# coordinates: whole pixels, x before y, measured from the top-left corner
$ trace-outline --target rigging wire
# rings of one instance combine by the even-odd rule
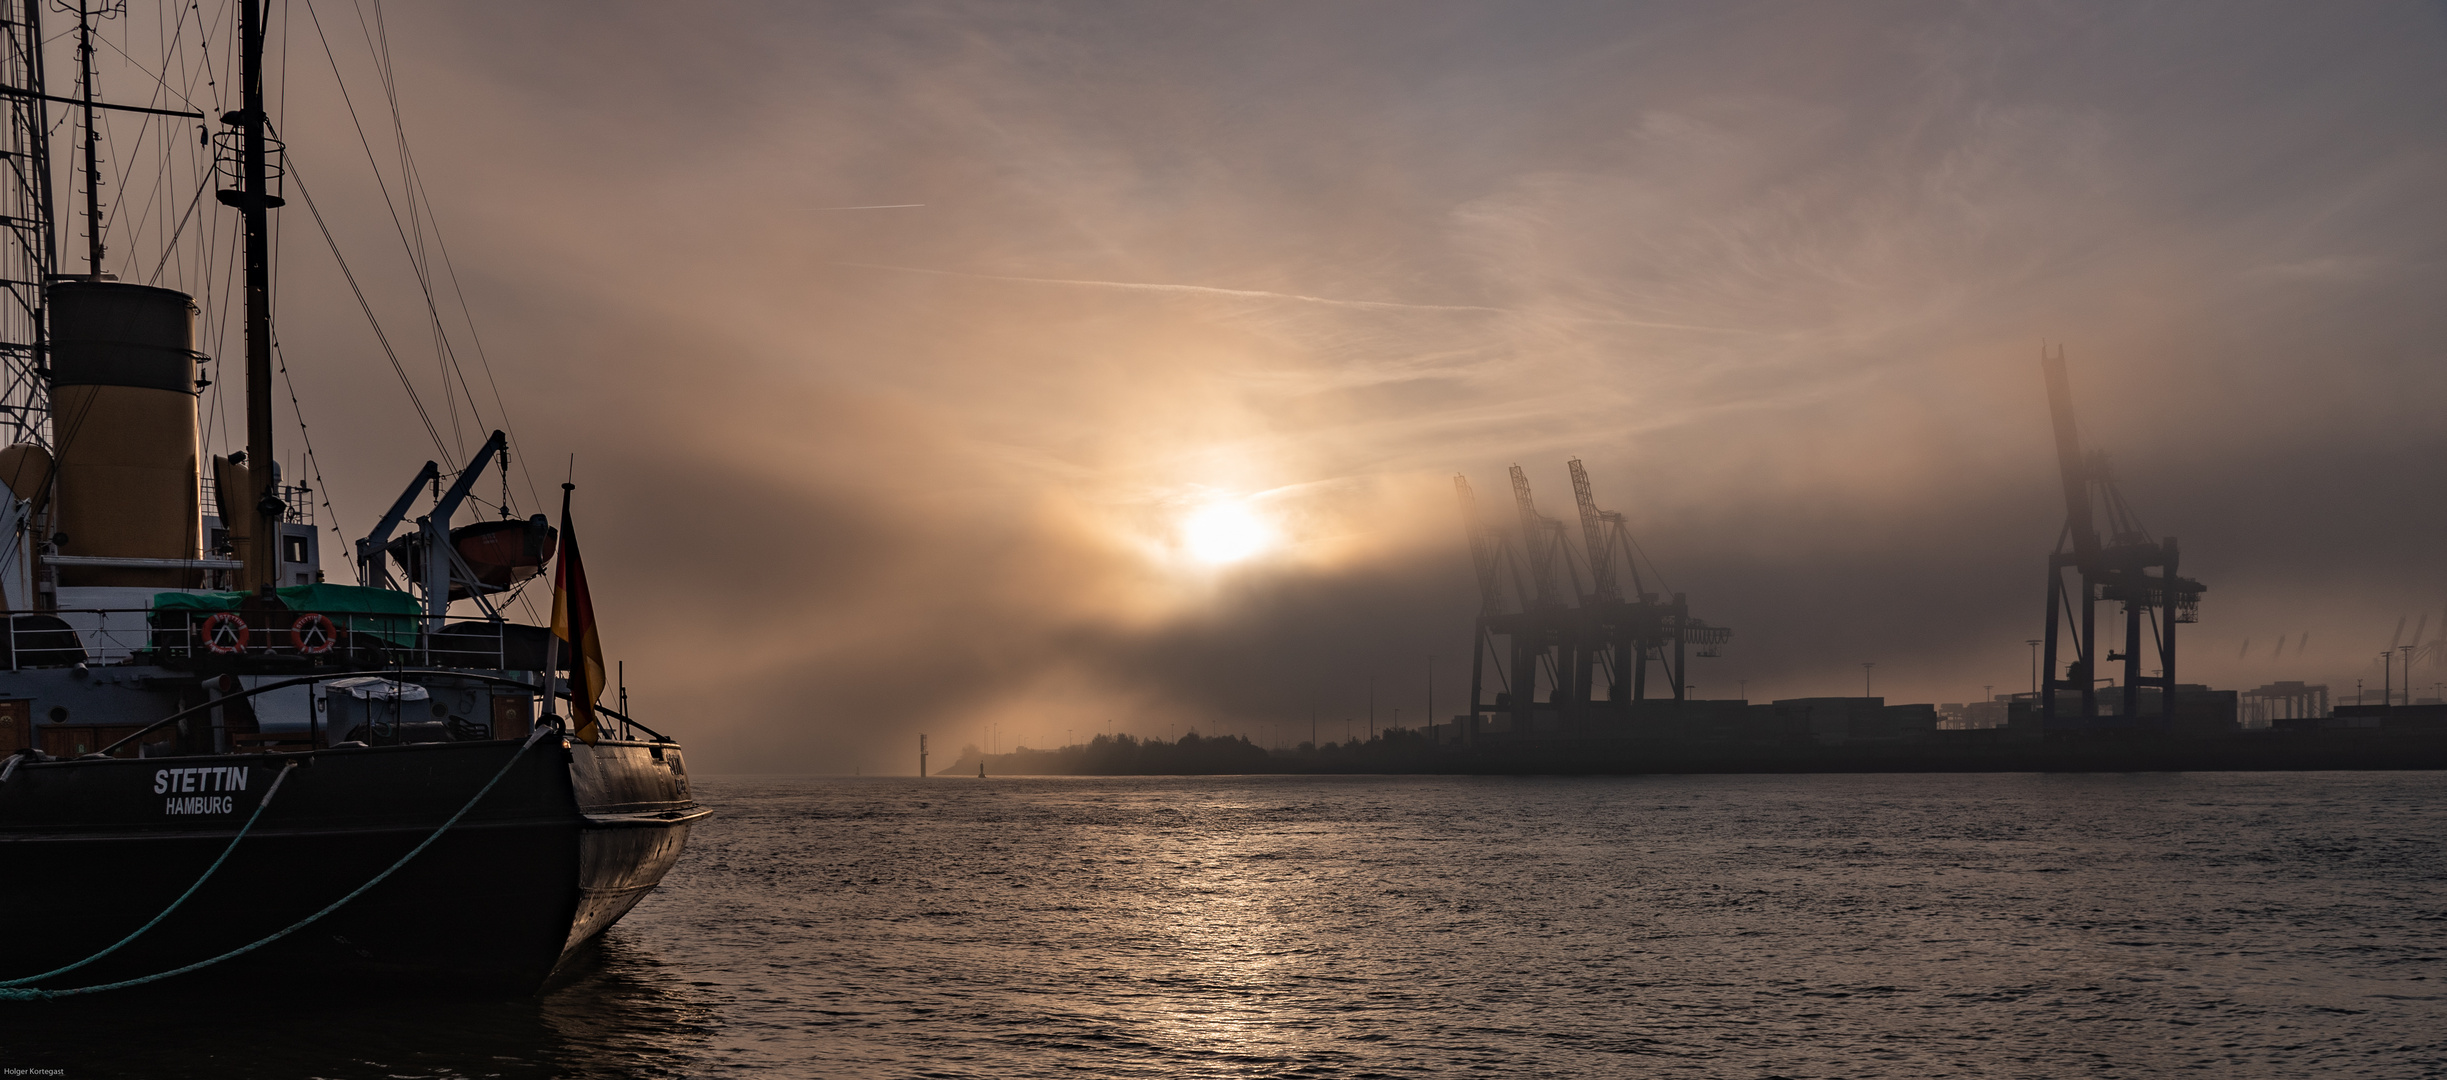
[[[233,257],[243,250],[243,222],[235,217],[227,217],[228,237],[219,260],[222,272],[217,295],[225,298],[239,293],[236,282],[241,269],[239,258]],[[221,316],[214,326],[214,349],[216,375],[221,371],[222,359],[228,352],[229,326],[233,305],[221,302],[213,309]],[[216,393],[216,410],[224,427],[230,422],[229,397],[225,390]],[[207,273],[208,297],[216,294],[210,292],[211,279]],[[223,442],[227,444],[226,431],[222,429]],[[220,381],[219,386],[226,388],[230,383]]]
[[[480,424],[484,416],[454,343],[453,321],[465,328],[506,432],[509,410],[419,170],[405,127],[396,69],[388,49],[387,20],[379,0],[369,19],[360,0],[355,5],[365,43],[373,55],[392,124],[402,191],[392,193],[311,0],[306,3],[309,15],[417,281],[437,354],[452,437],[446,441],[428,403],[423,398],[297,168],[285,151],[280,159],[307,208],[436,451],[446,459],[455,457],[450,447],[465,437],[455,408],[463,402]],[[157,130],[147,118],[117,173],[117,191],[124,197],[135,180],[139,158],[153,157],[152,189],[139,208],[128,198],[114,199],[101,226],[107,236],[129,227],[117,259],[133,277],[148,232],[159,238],[160,256],[145,281],[199,292],[204,308],[216,314],[197,328],[209,362],[203,433],[208,455],[216,442],[226,445],[232,405],[223,358],[236,331],[226,299],[235,297],[239,224],[232,222],[226,236],[210,214],[198,214],[202,195],[221,177],[208,130],[199,124],[201,150],[180,154],[176,128],[165,120]],[[136,61],[132,26],[122,24],[122,41],[96,36],[103,46],[156,83],[148,97],[158,105],[174,101],[207,113],[226,91],[219,85],[215,48],[234,48],[226,33],[233,0],[221,0],[211,18],[202,12],[199,0],[188,0],[175,14],[164,11],[153,28],[162,55],[158,71]],[[302,400],[277,337],[270,345],[299,427],[305,470],[323,491],[318,499],[339,538],[346,539],[302,411]],[[184,165],[197,172],[196,191],[183,209],[166,196]],[[280,114],[285,114],[290,24],[283,17],[279,55]],[[531,497],[543,501],[515,433],[508,439]],[[117,154],[112,125],[96,124],[98,141]],[[52,132],[77,126],[74,110],[61,110]],[[440,298],[455,300],[457,317],[446,320],[440,313]],[[505,474],[503,498],[495,508],[508,517],[511,503]],[[532,608],[532,600],[520,591],[507,598]],[[274,258],[278,258],[278,224],[274,224]],[[67,38],[72,32],[63,28],[51,41]],[[436,285],[448,287],[443,297],[436,297]]]
[[[158,88],[150,103],[158,106],[164,103],[159,96],[163,91],[178,98],[178,103],[196,111],[206,111],[191,98],[174,87],[162,75],[154,75]],[[150,74],[144,63],[131,55],[119,45],[103,38],[103,43],[129,62],[137,71]],[[178,35],[183,35],[184,14],[182,12],[180,25],[172,39],[164,44],[165,56],[176,49],[179,43]]]
[[[361,35],[374,59],[391,120],[410,240],[406,253],[423,290],[437,363],[446,392],[455,373],[474,419],[481,425],[482,418],[468,389],[432,295],[431,259],[426,247],[426,213],[420,213],[419,185],[398,102],[395,73],[388,54],[387,31],[377,2],[373,27],[369,29],[361,3],[352,5],[360,24]],[[455,402],[450,414],[456,439],[460,437]]]
[[[417,414],[439,453],[447,460],[453,457],[403,365],[348,264],[293,160],[284,151],[283,160],[290,180],[294,182],[342,272],[343,276],[369,323],[385,356],[397,375]]]
[[[400,240],[407,252],[428,312],[438,326],[438,305],[434,302],[429,271],[416,257],[416,243],[410,236],[371,148],[370,137],[366,134],[328,40],[321,27],[313,3],[309,0],[305,6],[338,84],[343,102],[348,111]],[[451,394],[451,373],[457,366],[455,355],[446,347],[438,350],[438,360],[443,367],[444,399],[451,409],[450,418],[457,436],[456,398]],[[483,415],[470,393],[464,393],[473,417],[481,424]],[[464,392],[467,383],[462,374],[458,380]],[[408,177],[402,177],[403,189],[409,182]]]
[[[217,319],[205,328],[210,341],[207,353],[213,357],[212,374],[215,385],[206,436],[208,453],[212,443],[226,444],[230,380],[223,379],[230,309],[221,299],[235,294],[231,286],[238,272],[238,260],[232,257],[241,249],[241,223],[232,216],[217,221],[205,232],[196,263],[197,288],[203,294],[205,309],[214,313]],[[198,19],[198,71],[204,79],[206,97],[212,100],[216,109],[226,105],[226,89],[219,84],[214,63],[214,27],[234,29],[235,16],[230,0],[224,0],[209,21],[191,0]],[[235,50],[235,41],[224,39],[222,47]],[[206,181],[217,175],[217,160]],[[217,265],[222,271],[217,282],[213,270]],[[222,241],[224,224],[227,230],[227,244]]]
[[[446,243],[436,227],[435,242],[442,255],[445,272],[458,303],[471,340],[477,349],[481,369],[487,378],[488,388],[503,419],[503,428],[523,481],[536,505],[543,506],[545,501],[538,490],[516,427],[509,419],[509,410],[484,348],[470,309],[450,258]],[[505,511],[509,495],[505,490]]]
[[[1670,594],[1674,591],[1660,569],[1639,544],[1635,537],[1627,531],[1623,535],[1638,554],[1640,559],[1647,564],[1652,575],[1654,575],[1660,587],[1665,593]]]
[[[435,244],[442,256],[445,275],[458,302],[472,342],[479,356],[480,368],[487,377],[488,385],[503,421],[502,425],[531,498],[541,507],[544,501],[526,464],[527,459],[515,427],[509,420],[509,411],[483,345],[447,247],[437,223],[434,227]],[[432,217],[429,205],[428,220]]]
[[[330,526],[342,551],[346,551],[347,535],[340,522],[340,516],[331,500],[330,488],[320,471],[319,457],[315,451],[299,397],[276,330],[269,346],[291,404],[293,417],[297,423],[306,471],[314,477],[314,493],[319,494]],[[283,30],[279,64],[280,96],[274,110],[285,123],[288,59],[287,6],[284,1]],[[282,250],[279,240],[280,222],[276,219],[272,224],[273,232],[269,248],[275,263],[275,271]],[[278,311],[280,275],[276,272],[271,275],[273,286],[270,301],[274,314]],[[282,162],[287,166],[285,151]]]
[[[140,221],[149,214],[150,207],[158,201],[170,174],[169,161],[171,142],[168,118],[158,118],[148,114],[141,119],[135,143],[140,149],[153,132],[155,121],[160,119],[163,162],[156,174],[153,192],[148,197],[145,211],[136,216]],[[146,99],[149,105],[159,107],[169,104],[164,95],[172,96],[189,108],[204,111],[185,93],[172,86],[162,74],[154,74],[123,47],[104,36],[99,40],[140,72],[151,74],[156,86]],[[163,44],[165,58],[177,50],[185,29],[185,13],[182,9],[179,22]],[[137,231],[129,236],[125,260],[132,268],[143,229],[140,224]],[[118,179],[118,189],[124,195],[136,166],[132,154]],[[105,233],[110,223],[122,217],[126,201],[122,199],[113,203],[105,224]],[[104,128],[103,139],[112,140],[110,129]],[[175,245],[166,243],[165,254]],[[167,72],[167,61],[161,66]]]
[[[177,250],[177,244],[187,225],[192,219],[196,208],[200,205],[201,196],[211,188],[215,178],[211,172],[207,171],[198,185],[197,190],[175,228],[165,240],[161,259],[147,281],[149,285],[158,284],[162,273]]]
[[[423,245],[428,235],[442,258],[443,271],[479,359],[504,430],[532,500],[544,502],[537,487],[479,332],[417,165],[398,100],[396,70],[388,50],[387,27],[379,0],[372,21],[366,18],[361,4],[356,6],[362,37],[373,57],[391,117],[401,161],[401,198],[407,205],[407,223],[401,222],[401,210],[383,179],[368,137],[312,1],[305,4],[371,168],[417,279],[433,332],[455,439],[458,435],[456,407],[463,400],[480,426],[484,418],[435,298],[432,258]],[[449,393],[454,380],[459,393]]]
[[[396,68],[388,48],[387,25],[381,0],[373,0],[374,25],[379,44],[370,41],[385,88],[402,162],[404,193],[409,197],[411,214],[430,227],[433,243],[442,256],[444,271],[477,354],[498,412],[530,494],[540,506],[543,501],[529,468],[498,384],[447,247],[447,242],[416,163],[398,101]],[[454,348],[450,359],[464,393],[472,394]],[[437,310],[433,313],[437,337],[446,349],[450,345]],[[366,24],[362,3],[352,0],[363,34]],[[419,230],[419,255],[430,274],[430,258],[422,252],[423,230]],[[504,499],[500,508],[504,517],[511,513],[505,475]],[[480,415],[470,396],[471,412]]]
[[[314,477],[316,492],[327,515],[329,524],[342,550],[346,550],[348,536],[340,524],[339,516],[331,501],[329,484],[323,478],[294,382],[286,365],[285,352],[281,349],[278,335],[274,334],[272,344],[273,355],[292,405],[308,470]]]

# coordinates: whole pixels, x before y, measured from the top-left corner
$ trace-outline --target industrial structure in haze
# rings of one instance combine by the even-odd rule
[[[1512,514],[1484,512],[1466,476],[1453,477],[1482,604],[1473,622],[1470,705],[1447,725],[1301,749],[1291,768],[1494,771],[1759,771],[2447,767],[2447,706],[2380,689],[2380,704],[2333,705],[2326,686],[2284,681],[2241,692],[2178,681],[2178,628],[2196,621],[2204,584],[2181,574],[2178,542],[2150,534],[2121,491],[2106,456],[2081,445],[2063,348],[2041,353],[2066,518],[2048,559],[2045,624],[2034,688],[1946,705],[1893,703],[1875,696],[1695,700],[1688,661],[1718,654],[1732,630],[1693,618],[1687,595],[1665,589],[1621,513],[1601,509],[1582,461],[1568,462],[1579,526],[1539,513],[1525,470],[1511,466]],[[2423,643],[2425,622],[2401,651],[2408,669]]]
[[[2190,690],[2177,683],[2177,626],[2196,621],[2202,583],[2178,575],[2179,550],[2176,538],[2153,539],[2123,498],[2104,454],[2082,452],[2062,345],[2042,355],[2067,517],[2055,550],[2050,556],[2039,712],[2053,728],[2168,727],[2181,722]],[[2122,605],[2121,651],[2101,651],[2097,606],[2103,601]],[[2101,660],[2122,662],[2119,708],[2103,714],[2098,691]],[[2109,532],[2102,539],[2096,510],[2103,510]],[[2070,710],[2059,707],[2060,694],[2075,694]],[[2155,656],[2154,673],[2143,674],[2143,661]],[[2059,666],[2060,652],[2070,651],[2070,661]]]
[[[1716,656],[1732,632],[1691,617],[1686,595],[1651,592],[1638,549],[1620,512],[1599,510],[1587,472],[1578,459],[1568,462],[1578,508],[1580,547],[1565,522],[1538,513],[1526,473],[1516,464],[1510,472],[1518,529],[1495,526],[1483,518],[1466,476],[1454,478],[1483,604],[1474,624],[1470,708],[1461,718],[1460,739],[1473,742],[1483,733],[1587,735],[1622,725],[1645,700],[1688,698],[1687,662],[1693,656]]]
[[[2256,689],[2240,691],[2238,721],[2245,727],[2269,727],[2280,721],[2311,720],[2331,715],[2328,686],[2295,681],[2268,683]]]
[[[1484,513],[1466,476],[1453,478],[1481,599],[1473,624],[1470,702],[1450,723],[1278,750],[1267,763],[1284,771],[1590,773],[2447,768],[2447,703],[2414,699],[2408,673],[2402,705],[2384,668],[2378,703],[2331,704],[2328,686],[2284,681],[2241,692],[2178,681],[2178,628],[2196,621],[2204,584],[2181,574],[2178,541],[2149,533],[2126,500],[2104,454],[2083,450],[2062,347],[2041,357],[2066,516],[2048,561],[2043,653],[2032,690],[1943,705],[1893,703],[1876,696],[1697,700],[1686,667],[1692,658],[1716,656],[1732,632],[1692,617],[1687,596],[1665,589],[1621,513],[1601,509],[1582,462],[1569,461],[1579,528],[1539,513],[1524,469],[1510,467],[1514,513]],[[2391,643],[2408,671],[2423,648],[2425,620],[2409,644]]]

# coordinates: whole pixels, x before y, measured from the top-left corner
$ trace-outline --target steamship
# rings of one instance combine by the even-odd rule
[[[699,818],[678,743],[598,700],[601,663],[570,643],[592,636],[564,500],[561,526],[508,509],[506,437],[499,431],[467,462],[426,463],[348,557],[349,573],[327,576],[308,486],[280,475],[273,437],[270,213],[284,204],[279,146],[263,105],[264,0],[237,3],[238,107],[221,114],[101,102],[93,90],[92,16],[77,12],[78,96],[45,92],[40,2],[0,13],[0,107],[11,119],[0,190],[9,300],[0,302],[13,443],[0,450],[0,754],[0,926],[0,998],[86,994],[160,982],[187,988],[209,980],[373,988],[419,983],[516,992],[535,991],[659,883]],[[105,275],[94,118],[113,109],[218,124],[205,215],[234,212],[243,242],[245,450],[205,455],[198,422],[205,368],[190,294]],[[86,136],[65,172],[86,178],[87,273],[58,273],[50,139],[57,121]],[[547,572],[581,598],[559,630],[509,620],[507,599]],[[497,470],[506,482],[498,519],[478,520],[475,489]]]

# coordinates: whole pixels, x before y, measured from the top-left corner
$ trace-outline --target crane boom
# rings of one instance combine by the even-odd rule
[[[2128,727],[2145,723],[2164,729],[2175,723],[2181,691],[2177,678],[2177,626],[2195,620],[2202,583],[2179,574],[2180,554],[2175,537],[2152,538],[2121,493],[2104,453],[2085,454],[2080,443],[2062,345],[2041,355],[2067,517],[2061,541],[2050,557],[2038,703],[2045,723]],[[2121,649],[2109,649],[2100,636],[2098,606],[2104,602],[2122,606]],[[2121,706],[2111,714],[2101,713],[2098,692],[2100,682],[2120,683]],[[2056,709],[2060,691],[2078,695],[2080,706],[2067,717]],[[2158,689],[2157,716],[2143,719],[2145,686]],[[2121,679],[2105,675],[2102,661],[2122,661]],[[2059,667],[2060,641],[2070,645],[2071,662]],[[2145,674],[2144,661],[2154,652],[2157,674]],[[2101,509],[2109,532],[2103,544],[2099,530]]]
[[[1535,509],[1529,481],[1524,470],[1516,464],[1511,467],[1510,476],[1520,517],[1524,544],[1535,587],[1535,602],[1542,607],[1556,603],[1552,583],[1552,551],[1546,543],[1542,519]]]
[[[417,497],[427,484],[439,476],[438,464],[429,460],[407,486],[394,504],[366,537],[356,542],[356,556],[360,569],[360,585],[373,588],[381,571],[381,555],[389,549],[394,532],[405,521]]]
[[[1573,484],[1592,575],[1593,594],[1600,600],[1619,599],[1611,547],[1607,541],[1604,518],[1594,502],[1593,490],[1587,473],[1581,461],[1573,458],[1568,465]]]
[[[1456,474],[1454,484],[1482,597],[1482,613],[1494,613],[1500,604],[1495,552],[1479,514],[1474,494],[1464,475]]]
[[[2085,565],[2095,561],[2099,546],[2089,489],[2089,468],[2081,450],[2062,345],[2052,354],[2043,350],[2042,365],[2048,391],[2067,514],[2067,525],[2076,554]]]

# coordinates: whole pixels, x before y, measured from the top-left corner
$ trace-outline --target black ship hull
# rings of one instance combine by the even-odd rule
[[[339,748],[306,753],[18,762],[0,790],[0,924],[16,929],[0,954],[0,979],[19,979],[81,960],[119,941],[170,906],[228,849],[228,861],[162,923],[99,962],[37,984],[55,991],[141,978],[209,959],[276,933],[366,885],[468,806],[465,816],[385,880],[336,910],[270,945],[173,980],[172,985],[222,981],[362,989],[416,986],[524,994],[538,989],[573,953],[629,911],[675,862],[691,825],[707,813],[693,802],[677,745],[606,740],[594,746],[549,735],[522,753],[519,740]],[[285,768],[277,796],[234,850],[229,845]],[[499,782],[470,808],[469,802],[498,773]]]

